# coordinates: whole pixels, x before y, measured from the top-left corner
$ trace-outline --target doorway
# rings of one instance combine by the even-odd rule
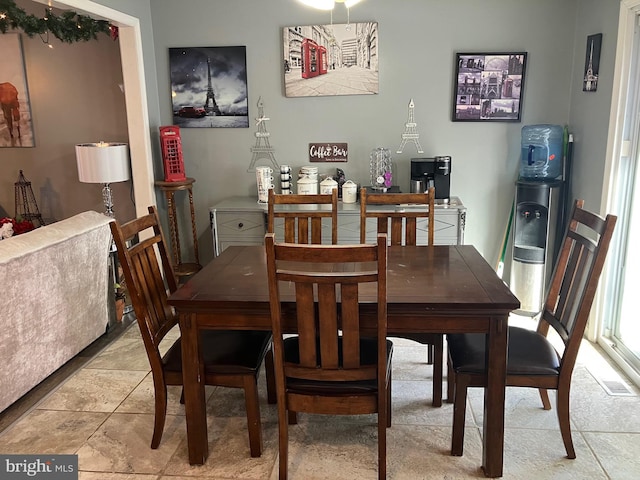
[[[606,275],[605,289],[601,296],[600,316],[603,320],[596,332],[598,343],[636,384],[640,386],[640,325],[637,321],[637,293],[640,289],[640,251],[638,247],[640,243],[640,119],[637,113],[640,109],[640,0],[622,0],[614,81],[614,92],[607,152],[609,179],[603,193],[603,203],[607,211],[615,212],[619,217],[611,248],[611,263]]]
[[[119,28],[119,38],[124,88],[131,163],[133,190],[136,212],[137,217],[147,214],[147,206],[156,204],[152,155],[147,98],[145,83],[141,28],[140,19],[89,0],[61,0],[57,1],[43,0],[36,0],[60,9],[72,10],[87,14],[95,18],[108,20]]]

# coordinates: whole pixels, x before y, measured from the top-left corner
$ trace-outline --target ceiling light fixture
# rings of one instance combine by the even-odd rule
[[[349,9],[354,5],[360,2],[362,0],[298,0],[299,2],[316,9],[325,10],[331,11],[331,25],[333,25],[333,12],[336,3],[341,3],[345,5],[347,12],[347,29],[349,29],[350,20],[349,17]]]
[[[343,3],[347,9],[360,2],[362,0],[298,0],[299,2],[317,9],[326,10],[333,10],[336,3]]]

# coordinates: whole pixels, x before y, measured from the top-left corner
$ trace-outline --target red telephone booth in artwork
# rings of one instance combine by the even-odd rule
[[[316,42],[310,39],[306,38],[302,40],[302,73],[301,71],[302,78],[311,78],[319,75],[319,69],[318,46]]]
[[[327,64],[328,66],[327,52],[326,48],[323,46],[318,46],[319,66],[319,73],[320,75],[328,73],[327,72]]]
[[[182,151],[180,131],[178,126],[159,126],[161,146],[164,168],[165,181],[169,182],[174,181],[182,181],[186,180]]]

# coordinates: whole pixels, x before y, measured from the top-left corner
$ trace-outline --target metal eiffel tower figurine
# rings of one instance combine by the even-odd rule
[[[419,141],[419,135],[416,129],[417,125],[414,119],[414,102],[412,98],[409,103],[409,110],[407,123],[404,125],[406,126],[405,133],[402,134],[402,141],[396,153],[403,153],[403,149],[409,139],[415,143],[418,153],[424,153]]]
[[[273,165],[274,170],[279,170],[279,166],[273,154],[273,149],[270,144],[269,140],[270,134],[266,128],[266,121],[270,120],[270,118],[264,116],[263,102],[260,96],[257,103],[259,116],[256,119],[256,124],[259,128],[255,133],[256,138],[257,138],[255,146],[250,149],[253,153],[252,160],[248,169],[247,172],[254,172],[257,160],[262,159],[270,160]]]
[[[207,58],[208,83],[207,94],[204,108],[208,116],[209,115],[221,115],[219,108],[216,103],[214,96],[214,92],[212,87],[211,76],[211,69],[210,58]]]
[[[15,184],[15,219],[20,218],[31,221],[35,227],[39,227],[45,225],[45,223],[40,212],[39,211],[31,185],[31,182],[26,180],[22,170],[20,170],[18,180]]]

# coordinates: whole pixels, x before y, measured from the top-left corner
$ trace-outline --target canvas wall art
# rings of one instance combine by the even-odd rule
[[[368,95],[377,94],[379,89],[378,74],[379,70],[378,39],[378,22],[361,23],[283,27],[283,67],[285,96],[292,97],[349,95]]]
[[[0,120],[0,147],[35,147],[31,115],[31,110],[20,34],[9,33],[0,35],[0,51],[2,55],[0,62],[0,102],[2,113]]]
[[[456,53],[453,95],[453,121],[517,122],[521,119],[527,53],[523,52],[515,53]]]
[[[599,34],[589,35],[587,38],[586,55],[585,60],[583,84],[583,91],[588,92],[593,92],[597,91],[599,72],[599,67],[602,38],[603,34]]]
[[[230,47],[190,47],[169,49],[170,77],[174,124],[182,128],[188,127],[203,128],[249,128],[248,111],[247,75],[246,60],[246,46],[232,46]]]

